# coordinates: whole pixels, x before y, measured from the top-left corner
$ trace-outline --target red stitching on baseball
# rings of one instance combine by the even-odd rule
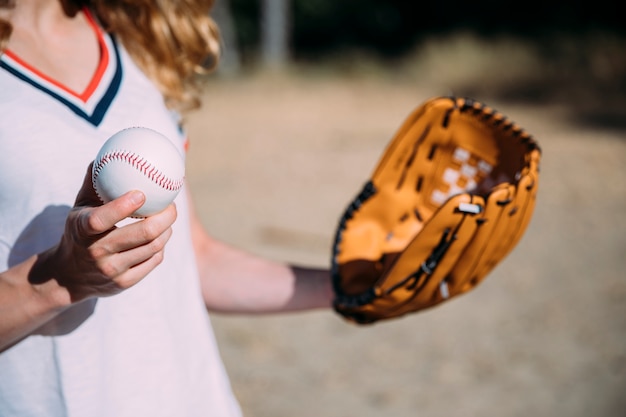
[[[113,161],[119,161],[127,163],[142,173],[159,186],[170,191],[177,191],[181,189],[184,183],[183,179],[174,179],[168,178],[165,174],[160,171],[148,161],[138,155],[131,152],[115,150],[106,153],[94,163],[94,178],[97,177],[101,170],[109,163]]]

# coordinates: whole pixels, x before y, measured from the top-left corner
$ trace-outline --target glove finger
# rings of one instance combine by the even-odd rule
[[[495,265],[496,259],[491,256],[502,238],[506,236],[507,228],[506,207],[504,203],[511,200],[515,191],[513,185],[503,185],[489,195],[485,204],[485,209],[478,228],[472,242],[455,265],[448,278],[451,296],[465,292],[476,286],[485,273]]]
[[[387,290],[390,294],[399,291],[398,296],[406,300],[403,306],[395,313],[400,313],[427,308],[450,297],[449,286],[446,282],[450,272],[456,263],[472,240],[478,227],[484,205],[483,197],[462,194],[453,197],[447,201],[438,213],[424,228],[425,234],[427,227],[433,235],[440,238],[440,242],[425,249],[422,234],[411,243],[397,261],[396,265],[405,264],[410,265],[412,259],[414,266],[419,260],[424,259],[419,269],[412,272],[413,279],[401,278],[404,272],[399,268],[392,271],[386,279],[389,284],[399,280],[400,286],[396,284]],[[458,209],[464,205],[472,205],[476,211],[470,212]],[[445,242],[446,247],[441,245]]]
[[[537,183],[530,174],[520,178],[520,181],[516,188],[513,200],[503,208],[504,210],[500,227],[503,230],[499,234],[500,237],[494,239],[495,243],[494,247],[488,253],[488,255],[475,270],[475,285],[486,276],[513,248],[521,237],[529,222],[533,211],[535,199],[535,187]]]
[[[519,200],[522,200],[523,210],[520,214],[522,220],[519,221],[518,229],[513,238],[509,243],[509,249],[505,252],[507,253],[517,244],[525,232],[530,222],[535,207],[538,187],[539,183],[539,174],[538,169],[540,154],[539,150],[535,150],[529,154],[530,161],[528,173],[524,173],[518,185]],[[527,175],[528,179],[525,178]]]
[[[421,185],[420,178],[424,178],[432,169],[433,152],[438,147],[446,143],[446,139],[449,135],[445,121],[446,116],[455,104],[453,100],[444,98],[430,100],[415,111],[407,120],[394,138],[386,151],[385,156],[378,165],[372,177],[373,183],[380,189],[387,188],[414,197],[419,195]]]

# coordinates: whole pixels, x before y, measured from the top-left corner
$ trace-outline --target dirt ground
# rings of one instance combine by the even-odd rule
[[[434,309],[397,320],[364,327],[348,324],[330,311],[259,317],[212,316],[217,338],[236,394],[247,417],[466,417],[470,416],[527,417],[622,417],[626,415],[626,173],[626,131],[578,124],[567,106],[552,104],[533,104],[478,96],[533,133],[543,149],[542,175],[536,211],[528,231],[518,246],[475,291]],[[306,75],[219,77],[208,84],[204,108],[190,117],[191,149],[187,173],[204,223],[215,236],[260,255],[297,264],[327,267],[333,233],[341,212],[363,184],[391,135],[412,109],[431,96],[450,93],[442,85],[367,76],[311,74]]]

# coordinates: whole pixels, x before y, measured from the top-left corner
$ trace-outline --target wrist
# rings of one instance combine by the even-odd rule
[[[34,305],[42,311],[59,311],[69,307],[72,303],[71,295],[68,289],[60,284],[58,277],[58,271],[55,253],[55,248],[53,248],[35,256],[28,274],[28,281],[32,289],[35,299]]]
[[[330,275],[330,271],[328,269],[309,267],[304,267],[293,265],[289,265],[294,275],[296,282],[296,292],[300,295],[300,299],[304,298],[307,308],[328,308],[332,306],[332,301],[334,297]]]
[[[45,256],[35,255],[25,261],[0,274],[0,336],[0,353],[26,337],[38,328],[59,314],[70,305],[70,293],[51,277],[43,280],[45,268]]]

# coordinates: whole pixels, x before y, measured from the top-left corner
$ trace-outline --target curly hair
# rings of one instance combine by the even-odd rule
[[[84,7],[89,8],[99,21],[105,31],[113,34],[124,46],[138,66],[153,80],[162,93],[168,107],[183,112],[200,107],[199,75],[207,73],[216,67],[219,59],[220,47],[219,29],[209,13],[215,0],[60,0],[67,16],[74,16]],[[5,49],[12,30],[10,22],[0,20],[0,51]],[[15,0],[0,0],[0,7],[7,8],[14,7]]]

